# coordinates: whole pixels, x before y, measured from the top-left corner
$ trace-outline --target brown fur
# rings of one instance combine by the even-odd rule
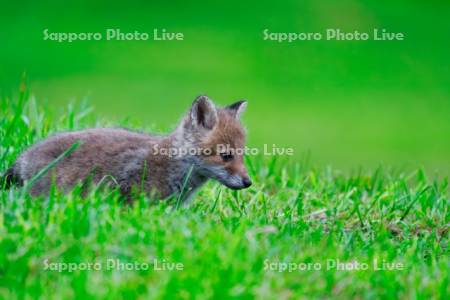
[[[205,160],[213,164],[219,164],[223,163],[220,156],[216,152],[216,145],[229,145],[231,150],[243,149],[245,145],[245,135],[240,124],[236,122],[235,118],[225,110],[221,110],[219,113],[219,122],[207,139],[202,144],[203,148],[211,148],[214,155],[204,157]],[[225,162],[224,169],[233,174],[238,174],[245,177],[247,173],[243,163],[243,156],[235,154],[235,159],[229,162]]]
[[[219,109],[205,96],[200,96],[195,100],[189,113],[181,122],[174,132],[166,136],[155,136],[123,129],[101,128],[56,134],[33,146],[21,155],[12,169],[10,176],[22,181],[30,180],[35,174],[44,168],[77,141],[81,141],[81,145],[72,153],[36,182],[29,192],[33,195],[47,194],[53,181],[61,189],[68,190],[78,183],[89,180],[95,183],[105,183],[112,186],[117,185],[123,194],[129,197],[135,188],[139,192],[141,185],[147,193],[154,193],[159,198],[165,198],[181,192],[188,172],[193,169],[187,181],[187,197],[210,178],[216,179],[232,188],[243,188],[248,186],[250,182],[244,165],[242,155],[236,155],[233,160],[225,162],[222,157],[216,150],[218,144],[226,144],[233,148],[243,148],[245,141],[245,133],[238,119],[240,113],[245,107],[245,102],[238,102],[228,107]],[[204,149],[212,149],[210,154],[186,155],[172,157],[156,152],[154,148],[163,149],[198,147]]]

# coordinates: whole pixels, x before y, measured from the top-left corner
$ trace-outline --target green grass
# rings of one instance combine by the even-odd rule
[[[364,170],[344,173],[330,168],[315,168],[305,161],[248,157],[247,161],[254,184],[249,190],[234,192],[212,182],[200,190],[191,206],[178,208],[175,202],[154,203],[142,196],[131,206],[120,204],[117,192],[94,190],[82,199],[79,188],[64,196],[54,188],[48,197],[35,199],[24,194],[20,188],[0,192],[0,299],[22,298],[60,299],[69,297],[116,298],[237,298],[241,299],[356,298],[372,299],[385,298],[448,299],[449,290],[448,224],[449,220],[448,179],[430,178],[421,170],[406,173],[384,166],[372,171]],[[19,100],[2,100],[0,104],[0,171],[5,171],[24,148],[56,131],[78,129],[105,123],[96,121],[87,108],[70,108],[60,115],[41,107],[23,91]],[[155,258],[159,261],[183,263],[183,271],[134,270],[130,271],[105,270],[107,259],[119,259],[123,262],[151,263]],[[45,259],[54,263],[101,263],[104,270],[64,272],[44,270]],[[266,262],[314,263],[323,264],[321,270],[284,272],[265,270]],[[332,259],[348,262],[356,261],[370,265],[368,270],[356,271],[327,270],[326,261]],[[402,263],[406,269],[394,271],[374,271],[372,265],[373,259]]]

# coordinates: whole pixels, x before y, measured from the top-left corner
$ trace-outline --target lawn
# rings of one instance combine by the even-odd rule
[[[316,168],[306,159],[247,157],[247,162],[254,185],[248,190],[234,192],[212,182],[202,188],[189,207],[177,207],[172,201],[154,202],[142,195],[131,206],[120,203],[117,191],[93,189],[85,198],[81,197],[79,188],[64,196],[54,188],[48,197],[33,199],[20,188],[0,191],[0,299],[29,298],[55,299],[74,298],[180,298],[184,299],[233,298],[243,299],[356,298],[448,299],[449,289],[448,225],[449,213],[448,180],[429,176],[423,171],[404,172],[385,166],[348,172],[327,168]],[[23,90],[18,98],[2,100],[0,106],[0,171],[5,171],[24,148],[58,130],[70,130],[105,124],[85,107],[70,107],[61,114],[54,114],[50,108],[42,108]]]
[[[450,84],[450,1],[317,0],[196,2],[176,1],[165,2],[65,1],[50,0],[45,3],[31,1],[3,3],[0,18],[0,175],[8,169],[24,149],[56,132],[103,126],[124,127],[150,132],[168,132],[186,112],[197,95],[206,94],[221,106],[246,98],[249,106],[241,118],[248,133],[248,147],[262,149],[263,145],[293,149],[294,156],[246,156],[246,163],[254,185],[236,193],[212,181],[201,189],[188,207],[178,207],[175,201],[156,202],[141,194],[131,206],[122,203],[117,191],[94,188],[83,198],[79,186],[67,195],[54,188],[48,197],[30,198],[24,188],[0,189],[0,299],[131,298],[165,298],[350,299],[448,299],[450,291],[449,271]],[[101,40],[62,42],[46,40],[44,32],[103,33],[111,28],[125,32],[162,30],[183,33],[184,41],[113,41]],[[376,29],[405,34],[403,41],[344,41],[330,40],[283,42],[264,40],[264,32],[323,33],[330,28],[348,32],[372,32]]]

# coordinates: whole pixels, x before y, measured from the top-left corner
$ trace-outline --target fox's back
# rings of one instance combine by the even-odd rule
[[[98,179],[106,174],[119,177],[130,176],[130,172],[138,170],[147,156],[152,144],[158,141],[159,137],[124,129],[106,128],[99,128],[80,131],[58,133],[36,144],[22,154],[14,167],[15,171],[22,180],[28,180],[54,160],[75,143],[79,141],[80,145],[75,151],[59,163],[53,172],[60,186],[66,186],[70,185],[80,178],[85,178],[91,172],[94,177]],[[43,186],[48,186],[48,182],[51,178],[48,174],[34,189],[34,194],[41,194]]]

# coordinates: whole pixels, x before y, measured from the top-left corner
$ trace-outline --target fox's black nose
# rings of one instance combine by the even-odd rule
[[[248,178],[243,178],[243,186],[246,188],[250,187],[252,184],[252,180],[251,182],[250,178],[246,177]]]

